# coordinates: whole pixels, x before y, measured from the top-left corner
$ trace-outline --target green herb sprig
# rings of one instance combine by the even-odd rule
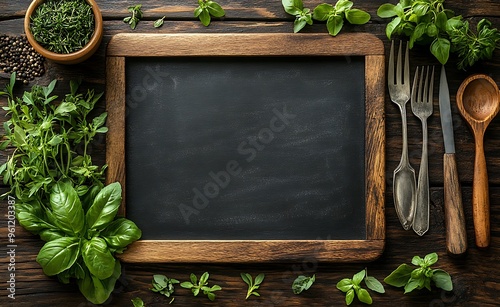
[[[152,286],[151,291],[159,293],[165,295],[166,297],[170,297],[174,292],[174,285],[180,283],[178,280],[171,278],[166,277],[165,275],[161,275],[157,274],[158,275],[153,275]],[[172,300],[168,303],[170,304],[174,301],[173,297]]]
[[[367,287],[371,290],[380,293],[385,293],[385,290],[382,284],[375,278],[367,275],[367,270],[365,269],[354,275],[352,279],[347,278],[343,279],[337,283],[336,287],[342,292],[346,293],[345,301],[348,306],[353,302],[355,294],[360,301],[366,304],[372,304],[373,301],[368,291],[361,287],[361,282],[364,280]]]
[[[406,264],[402,264],[388,276],[384,280],[385,283],[397,287],[404,287],[404,294],[408,293],[416,289],[423,289],[424,287],[431,291],[431,282],[435,283],[435,286],[446,291],[450,291],[454,288],[450,276],[446,271],[439,269],[432,269],[430,266],[434,264],[438,261],[438,256],[436,253],[432,253],[425,256],[423,260],[420,256],[414,256],[412,260],[412,264],[419,267],[417,269]]]
[[[204,26],[209,26],[209,25],[211,21],[211,16],[216,17],[222,17],[226,14],[224,10],[217,2],[209,0],[198,0],[198,2],[199,6],[194,10],[194,16],[199,18],[199,19]]]
[[[114,254],[123,252],[127,245],[140,238],[141,232],[133,222],[124,218],[115,218],[121,202],[121,186],[117,182],[104,187],[103,178],[104,168],[93,165],[87,148],[96,134],[108,132],[105,126],[106,112],[99,115],[91,120],[87,118],[101,96],[90,89],[85,96],[77,93],[79,82],[70,82],[71,91],[63,100],[56,103],[58,97],[52,94],[57,82],[53,81],[47,86],[34,86],[20,98],[14,97],[15,74],[12,74],[9,84],[1,95],[8,95],[8,105],[4,109],[11,118],[3,124],[6,134],[1,145],[2,150],[9,145],[14,147],[13,153],[0,168],[4,183],[10,185],[10,191],[3,196],[16,195],[16,216],[20,225],[46,242],[39,252],[36,259],[47,276],[57,276],[62,283],[69,283],[71,279],[75,279],[82,294],[92,303],[101,304],[108,299],[121,272],[120,262],[115,259]],[[82,154],[75,153],[74,147],[82,146]]]
[[[396,5],[389,3],[382,4],[377,11],[379,17],[393,19],[386,25],[386,34],[389,39],[395,34],[409,37],[409,44],[410,50],[417,43],[430,46],[430,51],[442,65],[446,64],[449,58],[450,53],[456,52],[459,60],[456,66],[460,69],[465,69],[480,60],[491,59],[493,50],[499,47],[500,33],[497,29],[491,27],[491,23],[485,19],[481,20],[477,27],[477,34],[470,29],[468,22],[463,20],[462,16],[455,16],[454,12],[444,7],[444,0],[400,0]]]
[[[254,281],[251,275],[247,273],[241,273],[240,275],[242,279],[248,286],[247,294],[245,299],[248,299],[251,295],[260,296],[260,294],[255,290],[258,290],[265,277],[265,275],[261,273],[256,276]]]
[[[128,7],[128,12],[131,13],[131,16],[125,17],[122,21],[129,24],[131,29],[135,29],[142,18],[143,16],[142,8],[142,4],[138,4],[133,6]]]
[[[166,17],[167,16],[163,16],[162,18],[156,20],[153,25],[154,25],[155,28],[159,28],[160,27],[164,24],[164,20]]]
[[[137,297],[136,297],[131,300],[133,304],[134,307],[144,307],[145,305],[145,304],[141,298]]]
[[[308,277],[303,275],[298,276],[294,281],[292,284],[292,290],[294,294],[299,294],[306,290],[307,290],[312,286],[315,281],[316,275],[315,277],[315,273],[312,277]]]
[[[11,76],[10,82],[3,94],[8,96],[7,101],[8,105],[3,108],[11,118],[2,125],[5,131],[0,147],[1,151],[8,146],[14,147],[14,151],[4,164],[0,166],[0,173],[3,177],[3,183],[10,186],[10,191],[2,196],[14,195],[20,203],[48,203],[48,196],[51,192],[54,185],[62,178],[71,181],[80,196],[85,198],[103,187],[105,166],[101,167],[93,164],[91,157],[88,153],[92,142],[97,135],[106,133],[108,129],[104,126],[107,116],[105,112],[91,119],[88,116],[103,93],[96,94],[93,90],[88,90],[85,95],[78,93],[80,82],[70,81],[71,90],[63,99],[56,103],[58,96],[52,94],[56,84],[55,79],[47,86],[34,85],[30,91],[26,91],[21,98],[14,97],[13,92],[16,76],[14,72]],[[80,153],[76,152],[74,148],[81,148]]]
[[[195,274],[191,273],[190,276],[190,281],[182,282],[180,285],[182,288],[191,289],[194,296],[198,296],[199,293],[202,292],[212,301],[214,301],[216,297],[215,292],[223,289],[217,285],[210,287],[208,285],[209,274],[210,273],[206,272],[201,275],[199,282]]]
[[[75,52],[83,48],[90,40],[94,32],[95,23],[92,8],[85,0],[68,0],[64,1],[54,0],[47,0],[39,5],[31,17],[30,22],[30,29],[36,41],[46,49],[59,54],[65,54]]]
[[[312,25],[313,23],[313,19],[320,21],[326,21],[327,29],[330,35],[335,36],[339,34],[344,24],[344,18],[350,23],[359,25],[366,24],[371,18],[370,14],[360,9],[352,8],[354,2],[346,0],[338,0],[335,6],[325,3],[319,5],[314,9],[312,14],[310,9],[304,7],[302,0],[282,0],[282,5],[287,13],[296,17],[294,24],[294,33],[296,33],[303,29],[307,24]]]

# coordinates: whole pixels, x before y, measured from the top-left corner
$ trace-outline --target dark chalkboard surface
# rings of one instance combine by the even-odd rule
[[[127,208],[127,217],[135,221],[142,230],[144,239],[365,239],[364,156],[364,78],[364,57],[328,57],[308,58],[290,57],[286,58],[196,58],[129,58],[126,63],[127,105],[138,105],[129,111],[126,120],[126,149],[127,201],[132,205]],[[138,100],[134,86],[151,75],[151,70],[162,76]]]
[[[143,230],[143,237],[122,256],[125,261],[144,261],[144,257],[155,262],[287,261],[313,257],[320,260],[337,261],[371,260],[379,256],[384,246],[384,123],[383,119],[384,77],[383,45],[373,36],[356,34],[332,38],[327,35],[253,34],[226,35],[222,34],[146,35],[121,34],[114,37],[108,45],[107,72],[108,137],[107,142],[108,182],[120,181],[124,187],[124,202],[121,212],[136,223]]]

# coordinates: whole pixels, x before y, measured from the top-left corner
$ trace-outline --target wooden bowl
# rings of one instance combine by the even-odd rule
[[[103,21],[101,12],[97,4],[94,0],[85,0],[90,5],[91,5],[95,20],[94,31],[93,35],[88,43],[81,49],[75,52],[64,54],[57,53],[47,50],[38,43],[32,34],[30,28],[30,22],[31,16],[39,5],[43,3],[46,0],[34,0],[27,9],[24,22],[24,30],[29,42],[35,50],[46,58],[55,62],[63,64],[76,64],[84,61],[94,54],[99,47],[103,36]]]

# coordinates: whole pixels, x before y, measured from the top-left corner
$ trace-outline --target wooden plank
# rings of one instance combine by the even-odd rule
[[[106,157],[115,157],[107,161],[108,165],[106,180],[107,185],[116,181],[122,183],[122,192],[123,202],[125,202],[126,193],[125,176],[125,117],[126,113],[125,96],[125,57],[108,57],[106,60],[106,103],[108,116],[107,123],[108,131],[106,141]],[[125,216],[125,207],[121,205],[118,215]]]
[[[384,48],[382,42],[372,35],[363,33],[345,34],[333,38],[327,34],[260,34],[255,33],[247,34],[198,34],[190,33],[188,34],[118,34],[109,41],[107,52],[108,56],[148,57],[155,56],[208,56],[213,55],[222,56],[321,56],[344,55],[348,56],[365,55],[384,55]]]
[[[218,2],[227,13],[223,20],[229,19],[233,20],[280,19],[293,19],[293,17],[287,14],[284,10],[280,1],[254,0],[243,0],[239,1],[225,0],[219,0]],[[147,0],[140,1],[144,14],[144,19],[152,20],[165,16],[169,19],[179,20],[180,19],[195,19],[193,12],[197,5],[197,1],[188,2],[180,0],[165,1]],[[445,7],[453,11],[466,17],[477,16],[500,16],[500,3],[495,0],[477,0],[472,7],[467,0],[446,0]],[[100,7],[103,14],[106,18],[124,18],[128,14],[127,7],[136,3],[128,3],[118,0],[96,1]],[[0,13],[0,19],[10,17],[23,17],[25,12],[31,1],[29,0],[21,0],[19,1],[8,1],[3,5],[3,9]],[[376,14],[378,7],[384,3],[392,3],[396,5],[397,1],[375,1],[354,3],[355,7],[369,12],[374,20],[381,20]],[[305,7],[313,9],[318,5],[325,2],[320,0],[312,0],[304,3]]]

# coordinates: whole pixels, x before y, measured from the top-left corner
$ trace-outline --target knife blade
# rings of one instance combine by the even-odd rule
[[[454,137],[452,117],[449,90],[444,64],[441,69],[439,95],[439,105],[441,122],[445,151],[443,158],[444,176],[444,204],[445,210],[446,240],[447,250],[450,255],[461,255],[465,253],[467,249],[467,241],[461,191],[456,162]]]

